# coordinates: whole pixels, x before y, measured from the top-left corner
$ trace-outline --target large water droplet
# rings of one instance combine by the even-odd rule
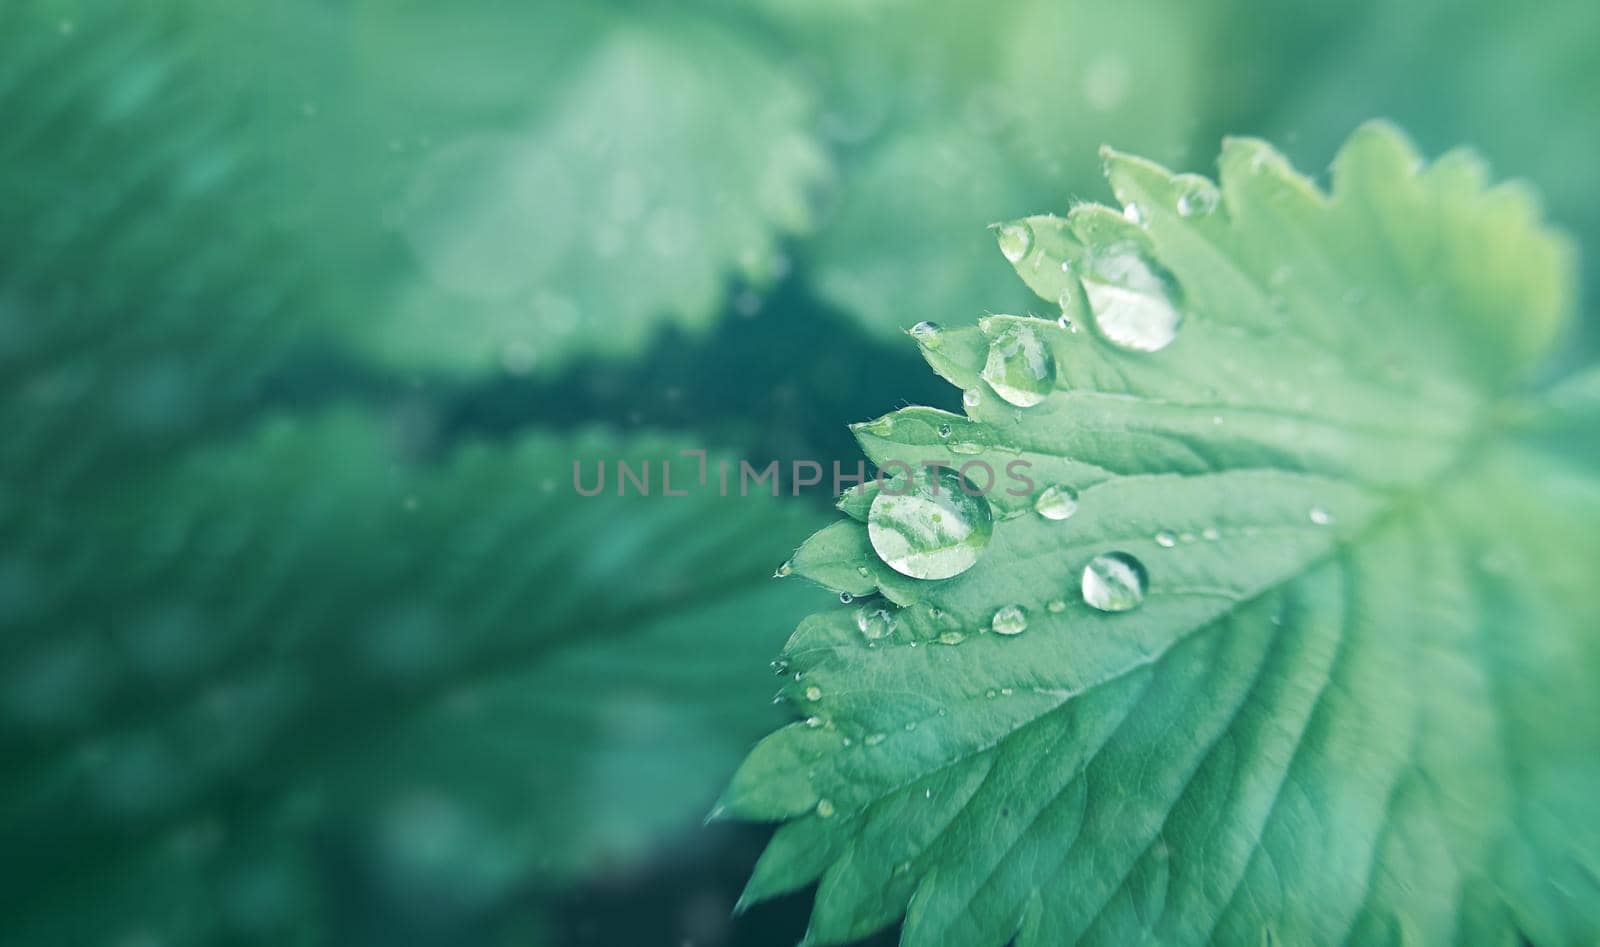
[[[989,541],[993,526],[992,512],[986,498],[967,494],[963,480],[954,470],[939,468],[936,473],[922,468],[909,478],[900,475],[887,483],[870,504],[868,515],[868,536],[875,551],[888,566],[905,575],[921,579],[944,579],[960,574],[973,566]]]
[[[1117,346],[1134,351],[1153,352],[1164,348],[1174,340],[1182,318],[1175,300],[1175,288],[1169,276],[1132,244],[1124,244],[1095,257],[1091,271],[1083,276],[1082,283],[1097,329],[1106,340]]]
[[[1022,633],[1027,627],[1027,618],[1025,610],[1020,605],[1007,605],[997,610],[990,622],[992,630],[998,634],[1007,635],[1014,635]]]
[[[1185,217],[1205,216],[1214,212],[1220,201],[1220,194],[1215,184],[1203,176],[1192,174],[1183,174],[1174,179],[1178,192],[1176,208],[1180,216]]]
[[[1059,521],[1067,519],[1077,511],[1076,493],[1064,485],[1047,486],[1035,500],[1035,511],[1046,519]]]
[[[1016,263],[1022,260],[1033,246],[1034,236],[1030,225],[1020,221],[997,226],[997,240],[1001,251],[1008,261]]]
[[[1147,582],[1147,574],[1144,566],[1135,556],[1121,552],[1113,552],[1094,557],[1083,570],[1081,583],[1082,595],[1086,604],[1103,611],[1118,612],[1134,609],[1144,601]]]
[[[943,328],[938,324],[931,321],[923,321],[916,324],[910,331],[911,336],[925,347],[931,349],[936,349],[943,343]]]
[[[1020,322],[1005,322],[997,331],[991,341],[987,359],[981,375],[1001,398],[1013,405],[1027,408],[1041,403],[1054,388],[1055,359],[1047,343],[1032,327]]]

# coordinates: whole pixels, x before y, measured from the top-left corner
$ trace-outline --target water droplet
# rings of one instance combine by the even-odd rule
[[[1207,527],[1202,530],[1201,534],[1201,538],[1206,541],[1215,541],[1219,540],[1221,535],[1219,530],[1213,527]]]
[[[969,408],[977,407],[981,402],[981,394],[976,388],[964,390],[962,399],[965,406]]]
[[[805,719],[805,725],[809,728],[815,729],[821,727],[824,722],[822,717],[813,715]]]
[[[1125,349],[1144,352],[1154,352],[1164,348],[1174,340],[1182,317],[1174,299],[1175,289],[1169,276],[1132,244],[1122,244],[1108,252],[1096,255],[1092,272],[1084,274],[1082,283],[1097,329],[1108,342]]]
[[[1077,499],[1074,491],[1063,485],[1054,485],[1043,490],[1036,499],[1034,506],[1037,513],[1045,519],[1059,521],[1071,517],[1077,510]]]
[[[1123,215],[1126,220],[1136,225],[1142,225],[1144,221],[1144,216],[1142,211],[1136,203],[1129,203],[1124,208]]]
[[[991,341],[987,359],[981,375],[1001,398],[1013,405],[1027,408],[1041,403],[1054,388],[1055,361],[1049,346],[1032,327],[1020,322],[1007,322],[1002,324]]]
[[[998,691],[994,689],[990,689],[986,691],[986,697],[992,700],[998,696]]]
[[[997,610],[991,620],[991,627],[995,633],[1005,635],[1014,635],[1022,633],[1027,627],[1027,618],[1025,610],[1020,605],[1007,605]]]
[[[868,535],[875,552],[895,571],[918,579],[945,579],[962,573],[974,565],[989,541],[993,526],[993,515],[986,498],[967,494],[969,488],[955,470],[919,470],[911,477],[898,476],[875,495],[868,512]]]
[[[857,571],[860,576],[864,578],[870,577],[871,573],[869,569],[866,565],[861,565],[857,567]]]
[[[927,788],[924,792],[924,796],[925,800],[931,800],[932,794],[931,788]]]
[[[875,746],[883,743],[886,739],[886,735],[882,733],[875,733],[867,736],[864,740],[865,745],[870,746]]]
[[[1060,598],[1056,598],[1049,601],[1046,606],[1047,611],[1054,614],[1058,614],[1064,612],[1067,606],[1066,600]]]
[[[813,685],[808,685],[804,691],[804,695],[807,700],[813,702],[819,701],[822,696],[822,692],[819,686]]]
[[[1002,696],[1012,696],[1014,692],[1013,688],[1009,687],[1004,687],[1006,688],[1001,688],[1000,692]]]
[[[789,670],[790,664],[788,660],[781,658],[774,660],[769,664],[775,675],[781,676]]]
[[[937,430],[938,436],[942,438],[948,438],[952,432],[952,427],[948,424],[940,424]]]
[[[1147,585],[1147,573],[1142,563],[1132,555],[1120,551],[1095,556],[1083,570],[1081,583],[1082,595],[1086,604],[1103,611],[1118,612],[1134,609],[1142,603]]]
[[[877,640],[885,637],[894,631],[897,623],[896,617],[886,609],[882,608],[875,609],[859,608],[855,616],[858,628],[864,637],[870,640]]]
[[[1320,507],[1314,507],[1309,512],[1309,518],[1312,523],[1319,526],[1328,525],[1332,522],[1333,518],[1331,514],[1325,509]]]
[[[972,442],[962,441],[950,444],[948,450],[952,453],[964,455],[976,455],[982,453],[983,449],[983,445]]]
[[[783,578],[789,576],[793,570],[792,561],[785,561],[774,571],[773,576],[777,578]]]
[[[1176,535],[1168,531],[1160,531],[1155,536],[1155,540],[1157,544],[1165,548],[1172,548],[1176,546],[1178,541]]]
[[[966,637],[962,632],[953,630],[942,633],[937,640],[941,643],[947,645],[956,645],[962,643]]]
[[[907,722],[904,726],[904,730],[908,732],[916,731],[917,727],[917,723],[914,721],[910,721],[912,722]]]
[[[1009,262],[1016,263],[1022,260],[1033,246],[1034,238],[1032,228],[1025,222],[1019,221],[1000,225],[997,228],[997,240],[1001,251]]]
[[[851,604],[854,600],[854,596],[848,592],[839,592],[839,602],[846,605]]]
[[[822,818],[830,818],[836,813],[836,806],[828,799],[824,798],[819,800],[816,806],[816,813]]]
[[[931,349],[938,349],[943,341],[943,329],[939,324],[931,321],[922,321],[913,326],[910,333],[915,340],[925,347]]]
[[[1184,174],[1175,178],[1174,182],[1178,187],[1178,196],[1176,206],[1178,214],[1183,217],[1205,216],[1214,212],[1220,202],[1220,195],[1216,185],[1202,175]]]
[[[846,748],[853,746],[853,741],[850,737],[846,736],[841,739],[841,745]]]

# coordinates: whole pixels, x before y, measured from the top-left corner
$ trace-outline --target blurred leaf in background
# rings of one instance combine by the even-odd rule
[[[168,943],[207,943],[225,935],[310,937],[346,924],[428,922],[431,912],[481,911],[529,885],[547,885],[640,857],[705,811],[725,770],[766,725],[769,682],[758,670],[817,592],[770,582],[771,567],[814,521],[809,508],[763,496],[617,497],[614,465],[604,494],[574,499],[570,477],[576,460],[590,484],[601,466],[678,458],[679,442],[586,435],[462,446],[442,465],[419,464],[396,454],[391,436],[362,411],[300,419],[268,421],[261,433],[198,452],[156,477],[132,477],[80,505],[66,534],[49,529],[12,554],[37,580],[7,601],[8,661],[3,675],[5,760],[0,806],[15,876],[0,897],[10,931],[40,933],[41,942],[105,942],[146,932]],[[350,905],[319,889],[319,848],[371,863],[359,874],[387,886],[381,904],[417,917],[349,918]],[[693,480],[694,460],[680,458],[679,480]]]

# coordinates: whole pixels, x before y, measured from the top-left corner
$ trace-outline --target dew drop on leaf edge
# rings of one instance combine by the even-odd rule
[[[1186,218],[1208,215],[1215,211],[1220,201],[1220,194],[1216,185],[1202,175],[1184,174],[1176,177],[1173,181],[1178,190],[1176,209],[1179,215]]]
[[[926,348],[933,349],[939,348],[943,341],[943,329],[939,324],[931,321],[923,321],[918,323],[910,330],[910,335]]]
[[[900,475],[887,482],[870,504],[867,520],[868,538],[876,554],[894,571],[918,579],[946,579],[967,571],[978,561],[993,532],[993,514],[987,500],[971,487],[952,469],[918,470],[911,476]]]
[[[1056,363],[1048,343],[1033,327],[1021,322],[1006,322],[997,329],[991,341],[985,365],[979,374],[1004,401],[1018,407],[1031,407],[1043,402],[1054,388]]]
[[[1113,552],[1095,556],[1083,569],[1081,584],[1082,597],[1086,604],[1101,611],[1118,612],[1131,610],[1141,605],[1145,597],[1148,579],[1144,565],[1133,555],[1123,552]]]
[[[1020,262],[1033,247],[1034,237],[1031,226],[1022,220],[998,225],[996,229],[997,242],[1002,253],[1008,261],[1014,264]]]

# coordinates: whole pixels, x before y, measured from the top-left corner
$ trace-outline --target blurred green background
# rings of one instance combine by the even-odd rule
[[[782,944],[804,934],[807,895],[729,915],[767,829],[699,823],[749,743],[780,721],[765,663],[825,593],[769,579],[774,566],[830,515],[827,497],[576,497],[572,462],[673,457],[684,448],[765,461],[859,459],[844,425],[908,403],[958,406],[899,333],[912,324],[1037,308],[993,246],[988,222],[1110,197],[1097,167],[1101,143],[1205,173],[1222,134],[1261,134],[1315,174],[1362,119],[1394,118],[1430,153],[1470,143],[1503,175],[1529,178],[1584,251],[1585,306],[1600,286],[1600,190],[1591,182],[1600,146],[1600,5],[1401,2],[783,0],[673,2],[336,0],[9,0],[0,6],[0,750],[0,942],[55,944]],[[1600,334],[1584,319],[1565,348],[1568,365],[1593,359]]]

